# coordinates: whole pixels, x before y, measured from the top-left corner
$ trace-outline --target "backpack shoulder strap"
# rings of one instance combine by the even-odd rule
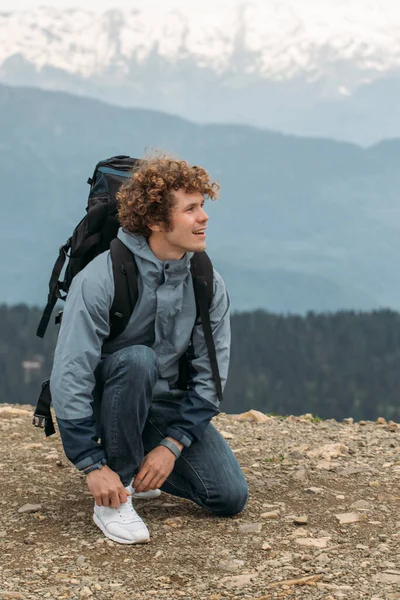
[[[112,262],[115,289],[114,300],[110,312],[110,333],[108,340],[109,342],[119,336],[124,330],[128,323],[138,299],[137,266],[133,254],[118,238],[114,238],[110,245],[110,250]]]
[[[68,239],[66,243],[59,248],[59,255],[54,265],[49,283],[48,301],[42,315],[36,334],[39,337],[43,338],[47,329],[52,313],[58,299],[65,300],[66,295],[61,295],[62,284],[59,280],[60,275],[67,257],[71,244],[71,239]]]
[[[212,373],[216,386],[218,399],[222,402],[222,386],[219,371],[211,325],[209,311],[213,297],[213,286],[214,282],[213,273],[213,267],[211,261],[205,252],[194,253],[191,262],[191,270],[196,301],[197,311],[201,318],[207,349],[211,366]]]
[[[207,301],[208,309],[210,309],[213,298],[213,288],[214,284],[213,267],[212,263],[208,255],[207,256],[206,251],[194,253],[191,262],[191,271],[193,279],[197,276],[204,277],[206,285]]]

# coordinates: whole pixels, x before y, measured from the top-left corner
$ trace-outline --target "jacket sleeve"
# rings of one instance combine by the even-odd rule
[[[219,411],[219,402],[215,383],[212,374],[203,328],[200,317],[196,322],[192,335],[192,344],[189,350],[190,377],[187,392],[182,400],[180,407],[180,417],[178,421],[171,423],[167,430],[166,434],[181,442],[186,447],[190,446],[193,441],[200,440],[205,429],[211,420]],[[214,269],[214,292],[213,299],[210,309],[210,318],[221,381],[223,390],[227,379],[230,354],[230,317],[229,313],[230,303],[224,282],[219,274]]]
[[[95,370],[100,360],[103,341],[110,334],[109,315],[114,291],[112,278],[101,277],[101,273],[107,273],[109,269],[99,268],[101,262],[107,260],[107,254],[99,256],[74,278],[66,302],[54,358],[50,384],[52,399],[66,456],[79,470],[105,458],[104,448],[97,442],[96,427],[92,409],[93,393],[95,385]]]

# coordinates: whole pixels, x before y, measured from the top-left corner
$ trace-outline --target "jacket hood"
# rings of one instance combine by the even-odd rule
[[[181,277],[186,274],[190,269],[190,261],[193,255],[193,252],[186,252],[182,259],[169,260],[163,261],[157,258],[152,251],[145,237],[129,233],[120,228],[118,232],[118,237],[128,248],[134,255],[146,263],[147,269],[154,272],[154,268],[155,266],[158,273],[163,273],[167,266],[169,277],[174,276]]]

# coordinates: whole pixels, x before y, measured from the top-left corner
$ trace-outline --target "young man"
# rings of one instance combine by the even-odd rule
[[[94,259],[73,280],[65,306],[50,383],[53,402],[66,455],[87,478],[87,483],[95,501],[93,519],[105,535],[116,542],[131,544],[149,541],[148,529],[132,506],[132,496],[156,496],[160,490],[190,500],[218,515],[234,515],[242,510],[248,498],[247,486],[234,454],[210,421],[218,411],[218,400],[200,318],[196,318],[196,306],[190,267],[192,253],[205,250],[208,217],[204,210],[204,198],[217,198],[219,186],[212,182],[204,169],[166,156],[143,161],[118,195],[120,228],[118,237],[134,255],[138,270],[139,298],[127,327],[113,342],[107,340],[110,330],[109,315],[114,296],[114,283],[110,252],[105,252]],[[223,280],[214,270],[214,286],[210,317],[222,385],[227,377],[230,347],[229,301]],[[178,389],[179,359],[190,348],[188,390]],[[99,406],[92,398],[100,398]]]

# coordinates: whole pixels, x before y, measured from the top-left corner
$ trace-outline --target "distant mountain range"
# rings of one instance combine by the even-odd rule
[[[400,233],[400,141],[387,141],[368,150],[346,143],[293,137],[245,126],[223,125],[198,125],[159,112],[121,108],[66,94],[0,85],[0,177],[2,201],[0,227],[0,302],[45,304],[48,278],[60,244],[64,242],[84,213],[88,189],[86,182],[97,160],[116,154],[142,155],[146,146],[160,147],[208,168],[222,186],[221,201],[208,206],[210,217],[208,249],[216,268],[220,270],[228,284],[234,310],[262,307],[272,311],[295,312],[348,309],[371,309],[381,306],[400,308],[400,280],[399,275]]]
[[[246,1],[238,8],[227,8],[169,10],[167,2],[155,11],[154,6],[136,2],[135,8],[95,13],[81,9],[61,9],[45,7],[29,11],[0,13],[0,82],[11,85],[29,85],[92,97],[122,106],[154,109],[174,114],[199,122],[243,123],[300,135],[326,137],[351,141],[365,145],[400,135],[400,7],[391,0],[381,0],[378,4],[369,0],[303,0]]]

